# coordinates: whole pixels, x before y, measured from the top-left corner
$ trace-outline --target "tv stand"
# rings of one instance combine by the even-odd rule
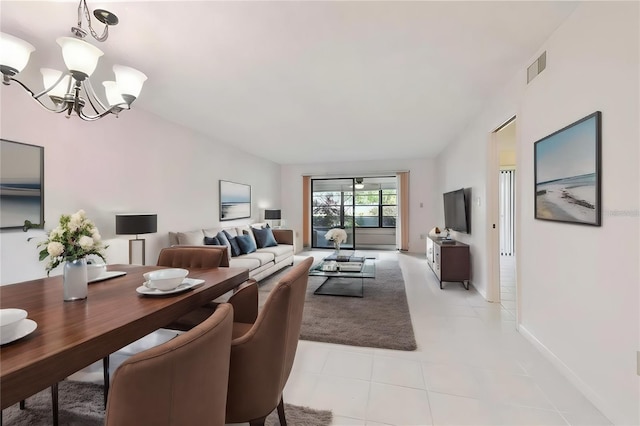
[[[467,291],[469,289],[470,271],[469,245],[453,240],[446,241],[427,237],[427,261],[431,269],[439,280],[441,290],[443,287],[442,282],[461,282]]]

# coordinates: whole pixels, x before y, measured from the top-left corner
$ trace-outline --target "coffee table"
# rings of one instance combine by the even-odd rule
[[[326,280],[313,293],[317,295],[324,295],[354,297],[363,297],[364,278],[375,278],[375,266],[374,259],[360,258],[361,262],[337,262],[325,259],[313,265],[309,272],[309,276],[317,276],[326,277]],[[336,264],[336,271],[326,270],[329,264]],[[361,265],[360,269],[356,268],[358,264]]]

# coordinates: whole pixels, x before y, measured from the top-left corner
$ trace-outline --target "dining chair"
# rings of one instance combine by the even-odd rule
[[[175,268],[186,268],[184,269],[195,268],[200,269],[205,268],[228,267],[229,263],[226,246],[172,246],[174,247],[163,248],[160,252],[156,266],[163,266]]]
[[[309,271],[313,261],[313,257],[307,257],[284,275],[270,292],[262,309],[258,310],[258,291],[256,282],[241,287],[229,300],[234,309],[233,338],[231,345],[231,354],[226,411],[226,423],[249,422],[251,426],[263,426],[267,416],[277,407],[280,425],[286,426],[286,421],[282,393],[289,376],[295,356],[300,332]]]
[[[230,304],[220,304],[209,318],[191,330],[176,337],[158,346],[151,348],[132,356],[122,363],[114,373],[106,410],[105,426],[137,426],[142,424],[160,426],[204,425],[221,426],[225,424],[225,405],[228,386],[230,346],[232,333],[233,309]]]
[[[174,246],[167,248],[163,248],[158,256],[157,266],[161,266],[190,269],[205,269],[229,266],[227,251],[227,246]],[[200,307],[195,309],[162,328],[172,330],[187,331],[200,323],[214,312],[218,304],[214,302],[210,302]]]

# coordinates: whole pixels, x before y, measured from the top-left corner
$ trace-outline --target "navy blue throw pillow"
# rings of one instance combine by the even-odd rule
[[[222,242],[216,237],[209,237],[205,236],[204,239],[204,244],[207,245],[226,245],[226,244]]]
[[[229,243],[231,251],[231,255],[232,257],[236,257],[242,254],[240,247],[236,239],[236,237],[231,236],[228,232],[223,230],[222,232],[223,232],[226,238]]]
[[[243,234],[236,237],[235,238],[240,248],[241,254],[246,254],[251,253],[256,251],[256,246],[251,236],[247,234]]]
[[[277,241],[276,241],[271,228],[264,228],[260,229],[256,228],[252,228],[256,241],[258,248],[277,246]]]

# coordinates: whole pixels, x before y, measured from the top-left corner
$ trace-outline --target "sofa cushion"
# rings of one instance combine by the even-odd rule
[[[276,241],[271,228],[263,228],[259,229],[254,227],[252,230],[256,240],[258,248],[270,247],[279,245]]]
[[[255,258],[251,258],[243,256],[238,257],[233,257],[229,262],[229,266],[235,268],[242,268],[250,270],[250,271],[258,268],[261,266],[259,260]]]
[[[249,254],[255,252],[257,248],[255,244],[253,239],[248,235],[244,234],[245,235],[238,235],[235,239],[240,247],[241,254]]]
[[[253,259],[257,259],[259,260],[261,265],[264,265],[269,263],[273,263],[275,259],[275,256],[271,253],[269,253],[256,251],[246,255],[242,255],[241,257],[245,257]]]
[[[204,245],[204,233],[200,230],[195,231],[185,232],[177,232],[178,245]]]
[[[268,247],[261,248],[257,250],[260,253],[270,253],[277,257],[284,255],[293,255],[293,246],[291,245],[281,244],[276,246]]]

